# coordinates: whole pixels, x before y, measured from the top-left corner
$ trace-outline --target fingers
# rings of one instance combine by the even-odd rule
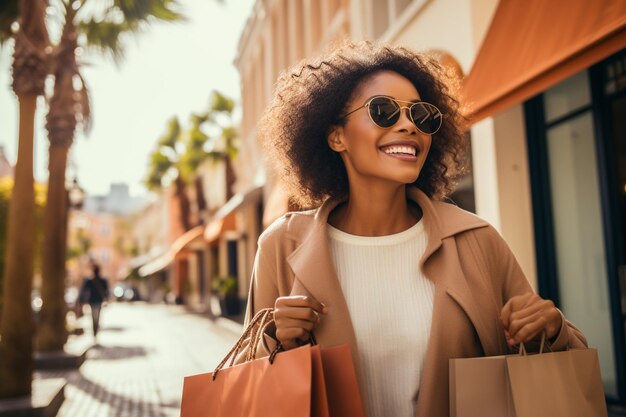
[[[289,296],[287,297],[280,297],[276,300],[275,305],[275,309],[282,307],[305,307],[310,308],[322,314],[327,314],[327,308],[321,303],[315,299],[311,297],[305,296]]]
[[[319,322],[320,314],[314,310],[310,308],[304,307],[281,307],[274,310],[274,319],[277,324],[281,321],[284,320],[294,319],[299,320],[304,320],[312,322]]]
[[[301,296],[279,297],[275,303],[274,318],[276,329],[276,337],[283,347],[287,350],[299,346],[297,340],[306,341],[310,340],[310,334],[314,327],[319,323],[321,314],[327,314],[328,310],[323,304],[311,297]]]
[[[502,309],[501,315],[501,319],[505,329],[505,334],[507,341],[510,345],[526,342],[538,338],[542,331],[546,331],[548,339],[554,337],[560,329],[562,319],[559,312],[552,301],[543,299],[535,294],[527,294],[511,298]]]
[[[544,329],[547,323],[541,312],[539,311],[536,313],[519,319],[515,319],[511,322],[511,326],[508,331],[509,333],[508,342],[512,345],[530,341],[537,337]]]
[[[292,321],[290,324],[276,329],[276,337],[281,343],[286,350],[292,347],[298,346],[296,339],[305,342],[309,340],[311,332],[314,328],[314,324],[306,321]]]
[[[520,310],[528,304],[529,300],[533,294],[531,293],[515,296],[508,300],[501,312],[501,320],[505,328],[507,329],[509,328],[511,319],[510,318],[512,312]]]

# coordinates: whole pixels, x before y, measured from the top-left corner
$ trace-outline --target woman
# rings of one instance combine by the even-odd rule
[[[544,331],[554,351],[587,345],[583,335],[565,319],[552,302],[535,295],[505,242],[491,225],[475,216],[441,200],[453,190],[455,178],[460,174],[464,139],[458,105],[442,80],[440,68],[433,61],[403,48],[384,47],[365,42],[345,45],[315,62],[306,62],[280,78],[270,107],[260,122],[260,135],[298,205],[319,208],[285,215],[270,226],[260,237],[247,313],[248,320],[261,308],[274,307],[275,324],[265,329],[258,355],[268,355],[279,344],[286,351],[307,342],[312,331],[321,347],[350,344],[363,402],[369,417],[448,417],[448,359],[453,358],[506,354],[513,345],[538,339]]]

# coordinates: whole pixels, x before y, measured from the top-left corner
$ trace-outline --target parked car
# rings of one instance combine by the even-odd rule
[[[113,289],[113,295],[116,301],[125,301],[129,302],[136,301],[140,301],[141,299],[139,291],[137,287],[129,284],[125,282],[118,282]]]

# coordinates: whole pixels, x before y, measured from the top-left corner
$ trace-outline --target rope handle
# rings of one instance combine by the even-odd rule
[[[544,353],[544,348],[547,348],[551,353],[552,351],[551,347],[550,349],[550,344],[546,342],[547,336],[545,329],[541,334],[541,339],[539,353],[540,354]],[[519,355],[522,356],[526,356],[528,355],[527,351],[523,342],[521,343],[520,344]]]
[[[232,366],[246,339],[250,338],[251,347],[250,348],[255,350],[256,354],[256,342],[258,342],[259,334],[262,333],[259,329],[261,323],[267,323],[267,317],[271,315],[273,316],[273,308],[260,309],[252,319],[238,340],[235,344],[215,369],[212,376],[212,380],[215,380],[219,372],[231,358],[230,366]],[[246,362],[250,355],[250,354],[246,354]]]
[[[272,365],[274,361],[277,354],[284,351],[284,348],[280,342],[279,342],[271,353],[269,357],[269,361]],[[300,346],[305,346],[303,345],[309,344],[312,346],[314,346],[318,344],[315,336],[313,332],[309,332],[309,340],[306,342],[301,343]]]
[[[274,322],[273,314],[274,312],[273,308],[260,309],[255,316],[254,316],[241,336],[235,344],[223,359],[213,372],[212,378],[213,382],[230,358],[229,367],[232,367],[243,346],[245,340],[249,339],[248,350],[244,359],[245,363],[255,359],[258,348],[265,331],[266,327]],[[269,357],[269,361],[272,365],[278,353],[285,350],[279,341]],[[308,341],[303,343],[302,345],[308,344],[317,345],[317,341],[313,332],[310,332]]]
[[[274,322],[273,313],[273,309],[267,309],[271,311],[264,314],[258,325],[254,329],[250,336],[250,343],[248,351],[245,360],[247,362],[255,359],[259,344],[261,343],[266,327]],[[231,367],[233,363],[231,359]]]

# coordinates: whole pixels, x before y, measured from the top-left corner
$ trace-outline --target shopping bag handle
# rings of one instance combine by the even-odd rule
[[[540,354],[544,353],[544,347],[551,352],[552,352],[551,347],[550,349],[549,343],[546,343],[547,335],[545,329],[541,334],[540,348],[539,353]],[[525,346],[523,342],[520,343],[519,355],[522,356],[527,356],[528,354],[526,350]]]
[[[230,366],[233,366],[235,360],[241,350],[246,339],[250,338],[249,350],[245,359],[246,362],[254,358],[259,340],[262,336],[263,330],[270,322],[273,322],[273,308],[266,308],[258,311],[246,328],[239,339],[215,369],[212,376],[212,380],[215,380],[219,372],[230,359]]]
[[[273,363],[277,354],[281,352],[286,351],[285,350],[281,343],[279,342],[271,353],[269,357],[270,364],[271,363]],[[318,344],[315,336],[312,330],[309,333],[309,340],[305,342],[300,346],[303,346],[309,343],[311,346],[315,346]]]
[[[248,351],[244,359],[245,362],[253,361],[256,356],[257,350],[263,336],[266,327],[274,322],[274,308],[266,308],[258,311],[246,328],[239,339],[216,368],[213,373],[212,380],[215,380],[220,370],[221,371],[230,358],[229,366],[233,366],[236,359],[244,345],[245,340],[249,338]],[[269,362],[273,365],[276,355],[285,350],[279,342],[269,356]],[[312,345],[317,345],[317,340],[311,331],[308,343]]]

